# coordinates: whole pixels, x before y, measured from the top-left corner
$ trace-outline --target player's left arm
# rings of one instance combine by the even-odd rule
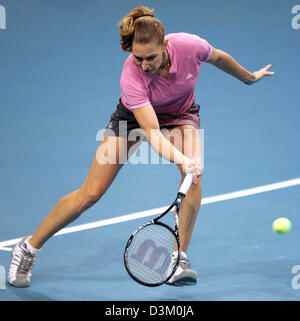
[[[234,58],[227,53],[219,49],[212,48],[212,52],[210,57],[207,62],[213,65],[243,82],[251,84],[252,83],[257,82],[266,76],[273,76],[275,72],[269,71],[272,65],[270,64],[264,67],[259,70],[252,73],[239,64]]]

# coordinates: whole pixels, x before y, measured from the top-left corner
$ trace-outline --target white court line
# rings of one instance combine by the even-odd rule
[[[12,250],[12,248],[2,247],[0,247],[0,250],[7,251],[11,252]]]
[[[289,180],[271,184],[260,186],[252,188],[210,197],[203,198],[201,204],[202,205],[228,200],[239,198],[262,193],[285,188],[293,186],[300,185],[300,178],[299,178]],[[66,234],[100,227],[103,226],[115,224],[140,218],[159,214],[166,210],[169,206],[164,206],[166,207],[162,207],[150,210],[143,211],[108,219],[96,221],[95,222],[83,224],[65,228],[56,233],[54,236]],[[5,247],[16,244],[22,237],[1,242],[0,243],[0,250],[11,250]]]

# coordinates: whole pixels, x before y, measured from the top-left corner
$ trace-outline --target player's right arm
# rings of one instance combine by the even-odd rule
[[[199,161],[193,160],[187,157],[183,154],[161,133],[159,123],[155,112],[151,104],[143,106],[133,110],[134,115],[141,128],[144,130],[147,135],[147,140],[151,146],[160,156],[177,164],[181,164],[185,173],[191,172],[197,175],[200,175],[202,171],[201,165]]]

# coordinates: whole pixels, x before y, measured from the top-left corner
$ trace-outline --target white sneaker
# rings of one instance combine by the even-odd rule
[[[8,282],[12,285],[16,287],[26,287],[30,285],[31,271],[36,259],[36,255],[31,254],[28,249],[25,242],[29,237],[25,237],[20,241],[16,244],[12,251],[12,261],[8,273]]]
[[[166,284],[176,286],[180,286],[189,285],[187,286],[195,285],[197,282],[197,272],[191,268],[191,266],[189,260],[184,252],[181,252],[181,256],[178,267],[177,268],[174,274],[166,283]],[[172,273],[171,272],[175,265],[177,260],[177,252],[174,252],[172,256],[171,263],[168,270],[168,273]]]

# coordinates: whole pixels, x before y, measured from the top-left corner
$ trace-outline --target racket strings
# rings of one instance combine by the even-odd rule
[[[127,260],[127,267],[133,276],[144,283],[151,284],[155,284],[163,282],[168,278],[172,271],[173,270],[168,271],[171,261],[172,254],[174,250],[174,241],[176,244],[176,239],[171,231],[162,225],[152,224],[141,229],[134,237],[128,249],[126,260]]]

